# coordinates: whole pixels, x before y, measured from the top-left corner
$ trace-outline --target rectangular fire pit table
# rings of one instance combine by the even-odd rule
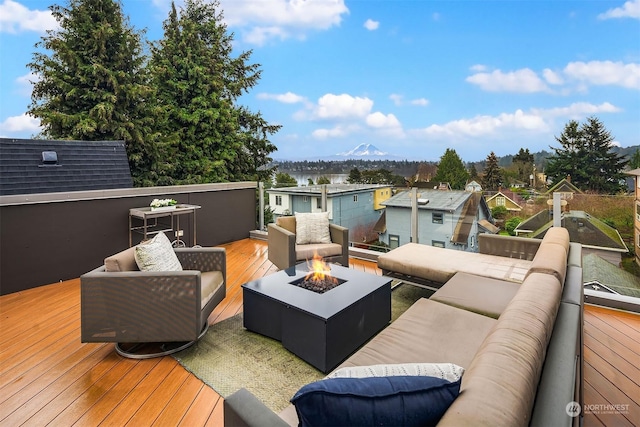
[[[285,348],[323,372],[328,373],[370,338],[386,326],[391,321],[391,278],[370,274],[331,264],[331,276],[346,281],[340,285],[322,294],[291,284],[303,278],[310,272],[307,263],[301,264],[243,285],[243,308],[244,328],[280,341]]]

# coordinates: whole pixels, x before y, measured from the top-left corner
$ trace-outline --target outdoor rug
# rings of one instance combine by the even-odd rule
[[[242,313],[212,325],[202,339],[191,347],[173,355],[178,362],[225,398],[240,388],[246,388],[274,412],[278,413],[289,405],[289,400],[304,384],[324,378],[324,374],[283,347],[280,342],[243,329]],[[419,298],[431,296],[432,291],[414,286],[404,284],[392,290],[392,322]]]

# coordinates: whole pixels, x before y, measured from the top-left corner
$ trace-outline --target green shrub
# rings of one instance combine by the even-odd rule
[[[508,235],[514,236],[515,234],[514,230],[522,221],[523,220],[519,217],[512,217],[505,222],[505,230],[510,234]]]
[[[506,207],[504,206],[497,206],[493,208],[492,207],[491,212],[493,217],[497,219],[502,219],[507,215],[508,211]]]

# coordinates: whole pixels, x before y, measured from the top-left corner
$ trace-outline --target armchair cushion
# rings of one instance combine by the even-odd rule
[[[215,294],[219,287],[224,285],[224,277],[222,271],[211,271],[209,272],[201,272],[201,308],[202,310]]]
[[[321,213],[295,213],[296,225],[296,244],[300,245],[302,244],[325,243],[331,243],[331,240],[329,228],[329,212],[323,212]]]
[[[135,247],[132,247],[104,259],[105,272],[139,271],[135,258]]]
[[[141,271],[183,271],[182,267],[177,257],[169,240],[164,233],[160,232],[152,239],[136,246],[135,251],[135,260],[138,266]]]

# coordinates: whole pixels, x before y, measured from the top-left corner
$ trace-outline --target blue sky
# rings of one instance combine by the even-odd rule
[[[491,150],[501,157],[527,147],[532,152],[559,146],[555,139],[570,119],[583,122],[591,115],[600,119],[621,147],[640,145],[640,0],[548,1],[303,0],[221,0],[228,29],[234,32],[234,46],[237,51],[253,50],[252,62],[261,64],[261,82],[239,101],[283,128],[271,138],[279,150],[272,156],[277,159],[305,159],[345,152],[362,143],[371,143],[382,151],[409,159],[438,161],[448,147],[455,150],[464,161],[484,160]],[[29,138],[40,130],[38,121],[24,114],[30,102],[31,76],[26,65],[31,59],[35,44],[46,30],[57,26],[48,12],[49,0],[0,0],[0,137]],[[170,2],[166,0],[124,0],[124,10],[135,29],[146,29],[148,40],[159,40]]]

